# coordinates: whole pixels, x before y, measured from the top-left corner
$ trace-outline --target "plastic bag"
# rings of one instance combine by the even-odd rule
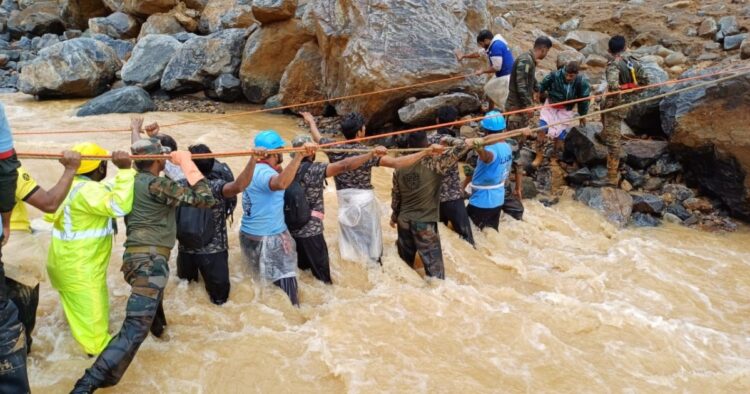
[[[297,255],[295,242],[288,231],[280,234],[260,237],[255,241],[247,242],[247,240],[243,240],[243,251],[248,259],[253,273],[258,275],[264,281],[272,283],[278,280],[286,278],[296,277]]]
[[[339,229],[339,245],[341,257],[346,260],[376,262],[380,259],[382,252],[382,234],[380,220],[380,210],[378,202],[372,190],[346,189],[338,191],[338,197],[339,207],[338,211]]]

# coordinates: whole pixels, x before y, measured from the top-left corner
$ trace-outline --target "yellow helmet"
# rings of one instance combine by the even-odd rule
[[[110,152],[96,144],[89,142],[81,143],[74,146],[71,150],[78,152],[83,156],[102,156],[109,155]],[[102,160],[82,160],[76,173],[77,175],[86,174],[95,170],[99,167]]]

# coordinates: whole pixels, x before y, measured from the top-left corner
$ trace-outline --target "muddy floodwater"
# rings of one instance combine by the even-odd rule
[[[332,181],[325,191],[325,233],[331,252],[333,286],[323,285],[306,272],[300,273],[300,308],[294,308],[280,290],[254,283],[240,255],[238,240],[240,208],[230,230],[231,300],[220,308],[211,304],[202,284],[177,280],[173,254],[164,305],[169,323],[167,342],[148,337],[119,385],[102,393],[391,392],[439,393],[640,392],[750,393],[750,232],[746,226],[731,234],[710,234],[669,224],[653,229],[616,229],[588,208],[566,199],[551,209],[527,200],[525,221],[502,218],[500,232],[476,233],[476,251],[441,225],[447,281],[428,283],[399,259],[394,244],[397,233],[388,226],[391,170],[375,168],[373,180],[382,208],[385,250],[382,269],[340,259],[337,246],[336,195]],[[42,286],[34,344],[28,365],[34,393],[67,393],[91,362],[71,337],[57,294],[46,281]],[[294,118],[261,114],[194,124],[162,130],[176,138],[181,148],[204,142],[215,152],[249,148],[255,132],[272,127],[288,139],[302,132]],[[2,95],[13,130],[128,127],[127,114],[75,119],[74,110],[82,101],[36,102],[24,95]],[[78,142],[92,140],[111,150],[129,148],[129,133],[16,136],[17,151],[57,152]],[[120,272],[124,235],[117,235],[107,277],[111,299],[110,329],[116,333],[122,321],[129,289]],[[32,208],[33,226],[39,230],[33,237],[15,237],[16,244],[3,258],[43,266],[50,236],[39,212]],[[56,161],[24,160],[24,164],[43,187],[51,187],[63,170]],[[146,121],[173,122],[217,115],[158,113],[146,115]],[[226,160],[237,174],[246,159],[233,158]]]

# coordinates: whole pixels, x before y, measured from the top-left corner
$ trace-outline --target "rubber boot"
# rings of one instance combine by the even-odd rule
[[[562,188],[565,184],[564,177],[564,172],[559,163],[558,159],[552,158],[550,161],[550,191],[551,195],[556,196],[561,194]]]
[[[619,186],[620,175],[619,172],[619,158],[615,157],[608,156],[607,161],[607,171],[608,169],[607,177],[607,181],[610,186],[617,187]]]

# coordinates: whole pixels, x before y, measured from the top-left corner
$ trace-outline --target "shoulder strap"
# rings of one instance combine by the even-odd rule
[[[306,161],[302,162],[295,178],[296,181],[302,184],[304,184],[304,178],[307,173],[309,170],[313,163],[313,162],[309,161]]]

